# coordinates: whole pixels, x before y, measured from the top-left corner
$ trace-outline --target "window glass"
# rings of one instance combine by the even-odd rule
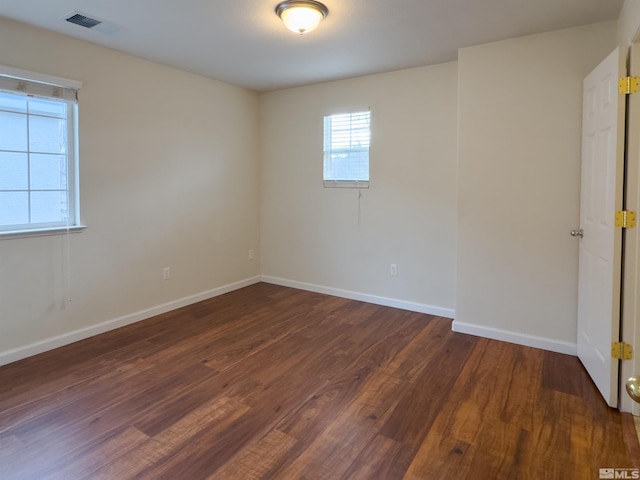
[[[75,102],[60,98],[44,98],[26,95],[21,92],[0,90],[0,233],[75,225],[79,223],[75,206],[77,202],[74,176],[77,170],[74,146],[76,142],[74,125],[76,107]]]
[[[370,124],[370,111],[341,114],[337,114],[324,117],[324,167],[323,171],[325,186],[347,186],[364,187],[368,186],[369,176]]]

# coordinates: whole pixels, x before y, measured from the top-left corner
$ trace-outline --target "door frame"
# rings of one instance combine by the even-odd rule
[[[630,361],[622,361],[620,366],[619,397],[619,409],[624,412],[630,412],[636,415],[640,415],[640,404],[632,401],[625,390],[626,379],[634,375],[640,375],[640,227],[624,230],[623,273],[621,315],[622,313],[620,340],[633,346],[634,358]],[[626,150],[626,176],[625,209],[640,212],[640,92],[628,96],[626,129],[627,133]],[[629,76],[640,76],[640,28],[634,37],[633,44],[626,49],[621,49],[628,68]]]

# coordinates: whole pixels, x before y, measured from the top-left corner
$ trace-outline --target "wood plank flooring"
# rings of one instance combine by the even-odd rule
[[[636,437],[624,434],[624,424],[634,425],[631,418],[607,407],[576,358],[451,332],[451,320],[265,284],[258,284],[0,368],[0,479],[179,479],[378,479],[597,479],[599,468],[640,468]]]

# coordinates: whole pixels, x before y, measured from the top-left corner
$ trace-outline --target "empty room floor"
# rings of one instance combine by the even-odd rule
[[[575,357],[452,332],[447,319],[261,283],[0,368],[0,478],[5,479],[333,479],[597,479],[599,468],[640,468],[640,452],[631,416],[608,408]]]

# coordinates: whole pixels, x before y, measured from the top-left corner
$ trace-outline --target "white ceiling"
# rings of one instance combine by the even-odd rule
[[[273,11],[279,0],[1,0],[0,16],[25,22],[171,66],[259,91],[263,91],[456,60],[458,48],[514,37],[614,19],[618,16],[623,0],[323,0],[331,12],[314,33],[299,36],[287,30]],[[91,30],[63,21],[67,14],[74,11],[111,23],[118,29],[110,34]]]

